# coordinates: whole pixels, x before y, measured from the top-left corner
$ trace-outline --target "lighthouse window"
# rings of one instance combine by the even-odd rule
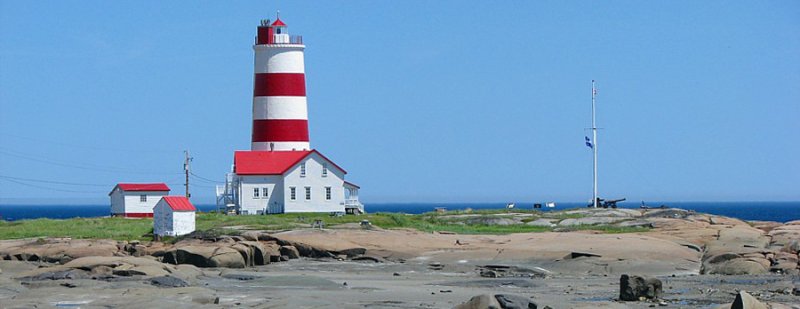
[[[331,187],[325,187],[326,195],[326,200],[331,200]]]
[[[290,200],[296,200],[296,188],[294,187],[290,187]]]
[[[253,197],[254,199],[258,199],[260,197],[259,194],[259,188],[252,188],[254,189],[253,193]]]
[[[147,200],[147,196],[145,195],[140,195],[140,202],[146,202]]]
[[[305,200],[311,200],[311,187],[305,187]]]
[[[306,175],[306,165],[305,163],[301,163],[300,168],[300,177],[305,177]]]
[[[281,27],[277,27],[276,30],[276,34],[281,34],[281,29],[282,29]]]
[[[323,163],[322,168],[322,177],[327,177],[328,172],[328,168],[327,163]]]

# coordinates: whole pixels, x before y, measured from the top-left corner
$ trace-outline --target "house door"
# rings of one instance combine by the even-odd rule
[[[283,213],[283,205],[278,203],[277,201],[273,201],[270,205],[269,203],[269,213],[274,214]]]

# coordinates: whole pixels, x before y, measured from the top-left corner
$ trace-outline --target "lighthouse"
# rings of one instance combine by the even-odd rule
[[[250,150],[234,151],[232,170],[226,176],[225,185],[216,187],[217,207],[229,214],[250,215],[303,212],[346,213],[359,214],[365,211],[358,197],[359,186],[344,180],[347,172],[340,166],[317,150],[311,148],[309,141],[308,118],[304,61],[304,44],[301,36],[289,36],[287,26],[279,17],[273,22],[263,19],[257,29],[254,48],[254,86],[252,108],[253,118]]]
[[[251,151],[302,151],[311,150],[309,140],[304,58],[304,46],[301,36],[289,36],[287,25],[279,17],[273,22],[264,19],[258,27],[254,48],[255,55],[254,64],[254,74],[253,114]]]

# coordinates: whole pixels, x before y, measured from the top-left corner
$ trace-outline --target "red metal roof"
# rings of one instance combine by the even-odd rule
[[[167,204],[173,211],[196,211],[196,209],[186,197],[182,196],[164,196],[163,199]]]
[[[346,171],[316,150],[308,151],[236,151],[234,158],[234,172],[239,175],[282,175],[309,155],[314,152],[346,174]]]
[[[276,18],[276,21],[272,23],[272,26],[288,26],[285,23],[278,18],[277,20]]]
[[[170,188],[164,183],[120,183],[116,186],[125,191],[170,191]]]

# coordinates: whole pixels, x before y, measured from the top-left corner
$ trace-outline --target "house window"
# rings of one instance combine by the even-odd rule
[[[262,191],[262,197],[266,199],[267,197],[268,199],[268,188],[265,187],[261,189]]]
[[[147,200],[147,196],[145,195],[140,195],[140,202],[146,202]]]
[[[325,187],[326,196],[326,200],[331,200],[331,187]]]
[[[294,187],[290,187],[290,200],[296,200],[296,188]]]
[[[305,200],[311,200],[311,187],[305,187]]]
[[[259,193],[259,188],[252,188],[254,189],[253,194],[253,199],[257,199],[260,198]]]
[[[306,166],[305,162],[300,164],[300,177],[305,177],[306,175]]]
[[[323,163],[322,168],[322,177],[327,177],[328,173],[328,168],[327,163]]]

